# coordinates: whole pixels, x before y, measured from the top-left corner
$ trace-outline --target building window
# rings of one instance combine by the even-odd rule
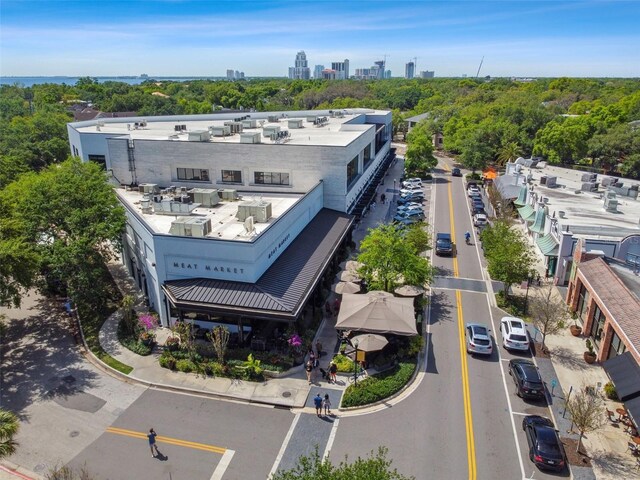
[[[364,148],[363,153],[363,161],[364,171],[368,167],[372,160],[371,151],[371,145],[369,144]]]
[[[89,154],[88,156],[88,160],[97,164],[100,165],[103,170],[106,170],[106,156],[104,155],[93,155]]]
[[[615,331],[612,334],[611,346],[609,350],[608,359],[621,354],[626,351],[626,347],[619,337]]]
[[[358,175],[358,156],[356,156],[353,160],[348,163],[347,168],[347,186],[351,185]]]
[[[593,317],[590,334],[593,339],[595,345],[599,348],[602,339],[606,317],[597,304],[594,304],[594,310]]]
[[[222,174],[221,178],[223,183],[242,183],[242,178],[241,171],[229,170],[222,170]]]
[[[205,169],[185,168],[177,168],[177,176],[178,180],[191,181],[209,181],[209,171]]]
[[[577,310],[579,316],[583,323],[585,322],[585,317],[587,310],[589,298],[589,293],[584,285],[585,284],[580,284],[580,288],[578,301]]]
[[[281,185],[290,185],[289,175],[288,173],[266,172],[254,172],[254,180],[255,184]]]

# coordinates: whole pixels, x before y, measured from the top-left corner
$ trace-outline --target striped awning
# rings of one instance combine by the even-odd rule
[[[528,221],[533,219],[535,215],[535,211],[533,209],[530,205],[524,205],[526,206],[517,209],[519,214],[523,220]]]
[[[517,206],[522,206],[526,205],[527,189],[526,185],[525,185],[521,187],[518,197],[513,203]]]
[[[540,234],[542,234],[544,231],[545,222],[548,211],[547,207],[542,207],[544,208],[540,208],[536,211],[532,226],[528,229],[531,231]]]
[[[558,242],[552,234],[547,234],[537,239],[536,243],[544,256],[558,256],[559,246]]]

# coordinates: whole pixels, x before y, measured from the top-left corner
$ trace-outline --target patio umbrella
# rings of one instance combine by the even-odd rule
[[[357,272],[360,268],[364,266],[365,265],[360,262],[359,262],[352,260],[346,260],[348,261],[340,262],[339,267],[343,270]]]
[[[406,285],[397,288],[393,291],[398,295],[405,297],[415,297],[421,295],[425,293],[425,289],[423,287],[410,285]]]
[[[361,292],[361,287],[357,283],[351,282],[340,282],[332,286],[332,290],[337,294],[341,295],[346,293],[351,294],[355,294]]]
[[[388,340],[384,336],[375,334],[361,334],[350,339],[351,343],[355,346],[357,341],[357,349],[367,352],[371,352],[381,350],[388,344]]]
[[[336,275],[336,279],[341,282],[347,282],[360,283],[362,280],[357,274],[351,271],[349,271],[345,270],[340,272]]]
[[[390,293],[379,291],[373,291],[364,295],[348,294],[343,294],[342,301],[336,324],[337,329],[382,333],[388,333],[400,335],[417,335],[413,303],[413,299],[407,298],[395,297]]]

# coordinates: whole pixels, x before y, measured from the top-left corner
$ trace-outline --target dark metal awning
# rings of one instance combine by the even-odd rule
[[[323,208],[255,284],[204,278],[198,278],[166,281],[162,287],[172,304],[177,308],[207,311],[213,311],[217,313],[275,319],[283,321],[295,321],[337,249],[347,234],[353,221],[353,216]]]
[[[636,427],[640,427],[640,396],[632,399],[625,402],[624,403],[625,408],[636,426]]]
[[[630,352],[626,352],[608,360],[603,363],[603,367],[611,380],[615,386],[617,395],[621,401],[625,402],[640,396],[640,367]]]

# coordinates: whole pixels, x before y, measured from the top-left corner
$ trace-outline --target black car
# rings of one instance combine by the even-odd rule
[[[483,206],[477,205],[473,205],[472,208],[472,215],[474,215],[481,214],[486,215],[486,211],[485,211]]]
[[[566,465],[566,458],[563,446],[551,420],[537,415],[531,415],[525,417],[522,424],[527,440],[529,447],[529,456],[532,462],[541,469],[549,469],[557,471],[563,471]]]
[[[536,366],[532,361],[524,359],[513,359],[509,361],[509,373],[512,377],[516,386],[516,391],[517,395],[523,398],[534,399],[545,399],[545,393],[544,386],[538,370]]]
[[[436,255],[442,255],[453,256],[453,244],[451,239],[451,235],[448,233],[436,233]]]
[[[461,170],[458,168],[453,168],[452,171],[451,175],[454,176],[461,177],[462,175]]]

